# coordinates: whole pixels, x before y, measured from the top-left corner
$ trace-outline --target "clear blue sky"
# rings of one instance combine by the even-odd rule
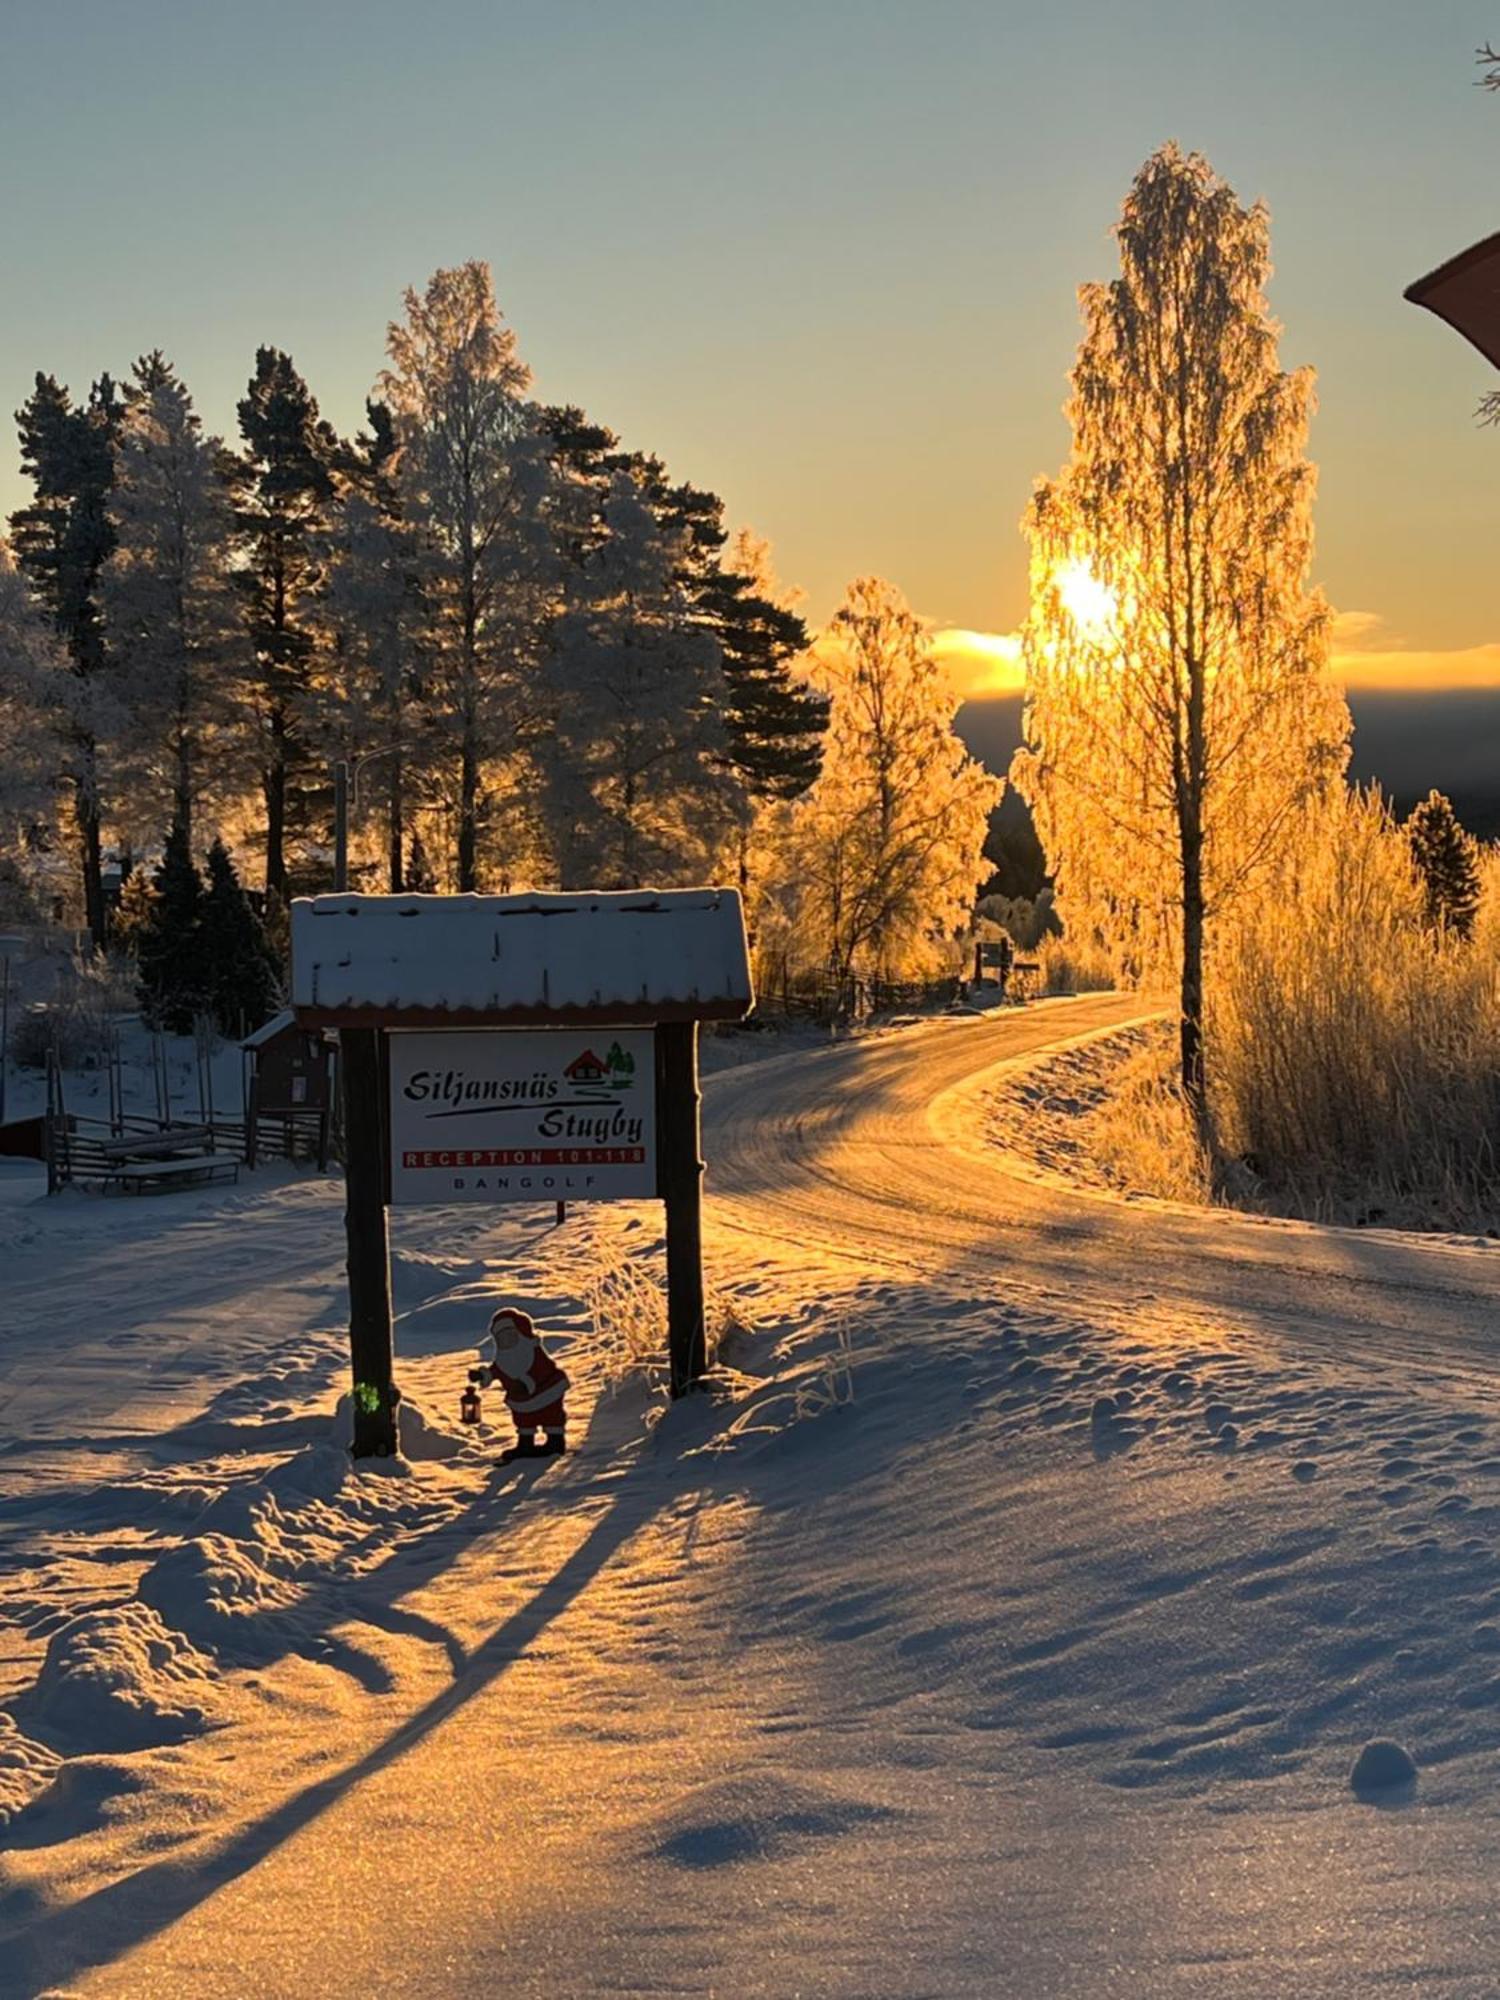
[[[288,347],[336,424],[355,424],[402,287],[467,256],[486,257],[543,395],[578,401],[772,537],[780,569],[821,617],[851,574],[884,571],[931,617],[1005,630],[1024,608],[1024,551],[1015,527],[1031,482],[1066,453],[1060,405],[1076,333],[1075,285],[1113,269],[1108,230],[1138,162],[1168,136],[1203,150],[1241,192],[1271,203],[1285,359],[1320,370],[1320,573],[1341,608],[1381,614],[1411,646],[1454,649],[1500,638],[1500,436],[1470,421],[1492,375],[1455,336],[1399,299],[1407,281],[1500,224],[1500,101],[1474,88],[1476,44],[1500,37],[1500,0],[1262,0],[1262,4],[867,0],[612,0],[429,0],[424,4],[187,0],[5,0],[0,112],[5,187],[0,387],[8,417],[40,366],[80,387],[158,343],[176,359],[211,427],[227,433],[258,342]],[[23,495],[8,428],[0,500],[7,512]]]

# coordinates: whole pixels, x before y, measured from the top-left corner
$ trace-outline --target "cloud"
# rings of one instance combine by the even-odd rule
[[[1025,688],[1020,635],[984,632],[960,628],[942,628],[933,634],[934,655],[949,673],[956,690],[964,700],[1018,694]]]
[[[1401,635],[1389,631],[1381,614],[1353,609],[1336,614],[1332,623],[1332,672],[1346,688],[1416,693],[1500,688],[1500,640],[1465,648],[1438,649],[1410,646]],[[964,700],[1019,694],[1025,689],[1020,635],[947,627],[933,633],[934,653],[950,674],[956,690]]]
[[[1372,612],[1348,611],[1337,614],[1332,624],[1332,668],[1335,676],[1348,688],[1399,692],[1433,692],[1462,689],[1500,689],[1500,641],[1453,649],[1411,648],[1400,635],[1387,633],[1384,619]]]

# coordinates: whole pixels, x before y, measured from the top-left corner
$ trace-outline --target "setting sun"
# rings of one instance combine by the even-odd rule
[[[1055,584],[1061,604],[1080,635],[1086,639],[1097,642],[1107,636],[1114,622],[1118,607],[1114,592],[1096,576],[1084,558],[1072,558],[1060,565],[1055,573]]]

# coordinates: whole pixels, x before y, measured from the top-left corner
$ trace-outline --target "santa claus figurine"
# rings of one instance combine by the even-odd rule
[[[566,1412],[564,1399],[570,1380],[538,1340],[531,1317],[516,1308],[502,1308],[491,1317],[487,1340],[481,1347],[481,1356],[488,1361],[490,1378],[500,1384],[517,1432],[517,1443],[500,1455],[502,1464],[520,1458],[561,1454],[565,1449]],[[493,1346],[492,1357],[485,1351]]]

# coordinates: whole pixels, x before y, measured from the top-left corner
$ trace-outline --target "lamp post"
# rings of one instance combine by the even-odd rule
[[[364,766],[380,758],[402,752],[410,747],[404,743],[395,743],[364,752],[353,758],[340,758],[333,763],[334,807],[334,892],[342,893],[348,890],[348,842],[351,805],[357,809],[360,775]]]

